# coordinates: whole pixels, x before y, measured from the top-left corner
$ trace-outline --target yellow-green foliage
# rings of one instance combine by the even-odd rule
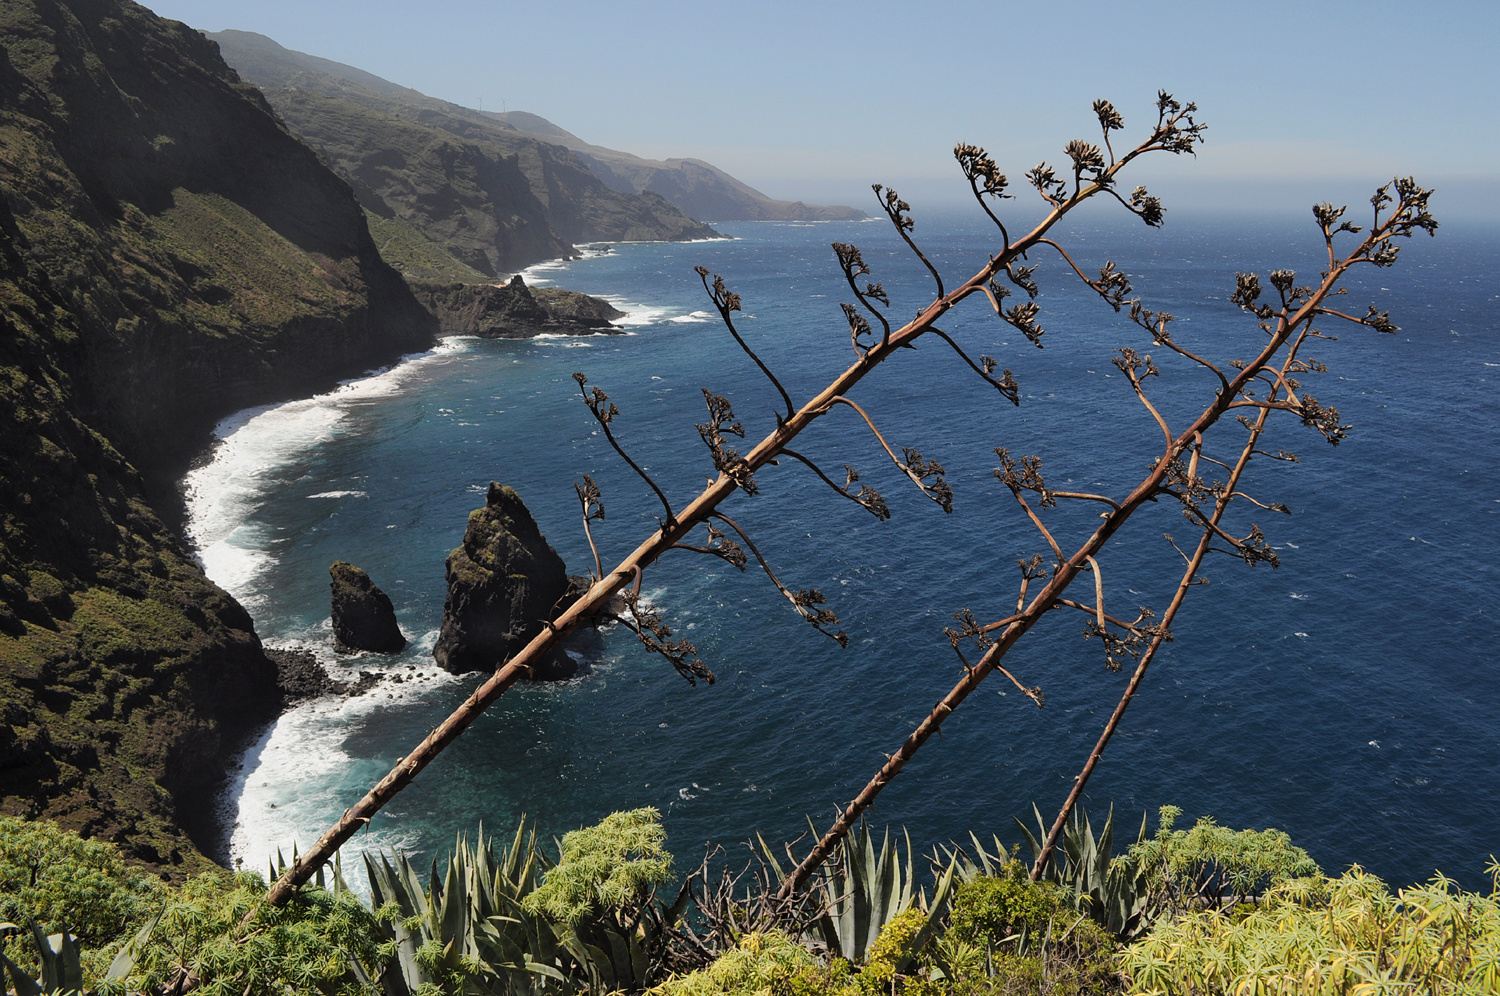
[[[379,944],[375,916],[348,892],[337,896],[321,889],[305,889],[283,908],[264,904],[265,882],[257,874],[218,872],[193,877],[178,891],[171,894],[145,943],[136,945],[134,967],[126,979],[99,985],[99,994],[153,991],[185,967],[204,982],[195,992],[217,996],[238,996],[242,994],[338,994],[342,996],[379,996],[378,985],[358,983],[349,966],[356,959],[370,979],[395,955],[395,943]]]
[[[125,866],[115,845],[81,839],[77,834],[46,821],[28,821],[0,815],[0,919],[24,924],[33,919],[48,933],[69,931],[88,947],[109,943],[140,922],[159,899],[159,890],[146,875]]]
[[[1292,881],[1270,890],[1259,907],[1233,917],[1207,912],[1189,914],[1161,924],[1146,939],[1125,950],[1120,960],[1136,994],[1241,993],[1353,994],[1399,992],[1438,993],[1500,993],[1500,866],[1490,865],[1497,882],[1488,896],[1460,891],[1452,881],[1437,875],[1430,883],[1390,893],[1383,882],[1355,867],[1339,878]]]
[[[45,934],[71,932],[85,949],[106,946],[134,929],[161,901],[161,888],[137,869],[127,868],[114,844],[81,839],[77,834],[46,821],[28,821],[0,815],[0,920],[25,925],[35,921]],[[33,975],[40,970],[34,945],[25,940],[8,946],[8,956]]]
[[[818,967],[815,959],[800,944],[781,932],[772,931],[764,933],[751,933],[740,938],[736,947],[725,953],[707,968],[670,979],[648,991],[651,996],[785,996],[794,990],[794,979],[803,978]],[[813,996],[820,988],[810,988],[804,983],[798,996]]]
[[[949,931],[936,947],[935,958],[953,979],[955,996],[989,996],[1043,992],[1060,996],[1117,990],[1113,939],[1091,919],[1074,909],[1070,894],[1055,884],[1030,882],[1021,863],[1009,861],[1003,875],[979,877],[961,885],[956,892]]]
[[[913,905],[888,921],[867,953],[866,963],[856,979],[859,991],[870,996],[893,992],[899,972],[915,953],[914,948],[928,920],[927,912]]]
[[[1220,826],[1210,817],[1202,817],[1189,831],[1174,831],[1172,827],[1181,810],[1173,805],[1160,808],[1160,825],[1155,835],[1131,846],[1127,859],[1138,869],[1150,876],[1158,888],[1189,902],[1203,882],[1238,896],[1257,895],[1264,889],[1286,880],[1319,875],[1321,870],[1304,849],[1292,845],[1286,832],[1274,829],[1236,831]]]
[[[557,922],[576,924],[600,910],[617,909],[638,902],[652,887],[670,881],[672,856],[664,849],[665,835],[657,809],[648,807],[629,811],[613,813],[594,826],[569,832],[562,838],[559,862],[546,873],[543,884],[524,899],[525,909],[534,914],[543,914]]]
[[[958,938],[971,943],[1000,943],[1008,937],[1025,932],[1045,931],[1048,924],[1062,912],[1071,910],[1062,889],[1052,883],[1033,883],[1025,876],[1023,866],[1011,861],[1004,876],[982,876],[961,884],[955,893],[950,929]]]

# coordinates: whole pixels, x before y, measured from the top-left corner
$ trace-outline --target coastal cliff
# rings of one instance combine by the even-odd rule
[[[257,91],[241,81],[200,33],[124,0],[0,0],[0,553],[0,813],[55,819],[165,869],[200,865],[225,751],[280,707],[275,674],[242,607],[206,578],[170,526],[179,513],[174,484],[217,420],[241,407],[307,394],[431,343],[438,327],[378,252],[353,191],[282,125]]]
[[[492,279],[538,261],[574,254],[573,243],[600,241],[677,241],[717,237],[717,233],[653,190],[617,189],[604,182],[568,147],[518,130],[497,117],[432,98],[356,69],[286,49],[264,36],[239,30],[208,34],[243,78],[257,85],[288,127],[314,148],[352,187],[367,212],[388,261],[413,277],[473,283],[465,268]]]

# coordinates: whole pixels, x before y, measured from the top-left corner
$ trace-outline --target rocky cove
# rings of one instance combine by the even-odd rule
[[[511,336],[609,330],[610,307],[551,290],[541,296],[503,275],[533,262],[576,254],[575,242],[617,239],[695,239],[716,234],[657,194],[609,189],[571,150],[525,137],[465,144],[449,184],[505,173],[459,212],[489,212],[478,241],[455,242],[441,218],[412,223],[414,207],[357,169],[335,172],[330,143],[317,152],[285,122],[311,129],[335,120],[365,149],[400,137],[392,115],[340,117],[349,106],[276,111],[201,32],[120,0],[4,0],[0,10],[0,576],[0,813],[56,822],[110,842],[170,878],[203,866],[211,797],[220,790],[226,755],[279,713],[285,697],[249,612],[203,574],[180,534],[185,516],[178,484],[220,420],[242,409],[309,395],[432,346],[442,333]],[[546,165],[532,176],[516,165],[524,154]],[[538,199],[533,180],[554,193],[550,208]]]

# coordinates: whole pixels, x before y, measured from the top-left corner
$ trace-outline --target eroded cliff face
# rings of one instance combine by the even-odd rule
[[[379,257],[352,191],[279,124],[256,90],[241,82],[199,33],[122,0],[0,0],[0,493],[0,811],[51,819],[122,844],[129,854],[167,867],[203,861],[184,825],[208,827],[207,795],[221,777],[225,746],[276,713],[275,674],[243,609],[207,579],[162,518],[174,514],[174,481],[217,419],[241,407],[303,394],[430,344],[436,325]]]

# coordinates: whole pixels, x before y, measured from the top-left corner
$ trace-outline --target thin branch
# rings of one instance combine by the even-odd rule
[[[583,526],[594,559],[595,569],[589,580],[596,582],[603,576],[602,564],[590,527],[590,521],[594,519],[603,520],[605,517],[600,490],[589,474],[583,474],[583,484],[574,484],[581,505]]]
[[[890,519],[891,514],[887,504],[879,492],[862,483],[858,496],[849,492],[849,486],[860,481],[860,474],[846,463],[846,485],[841,487],[832,480],[810,459],[788,448],[783,448],[780,454],[793,458],[813,470],[815,474],[837,493],[864,508],[880,520]]]
[[[782,583],[746,532],[730,518],[717,511],[710,516],[727,524],[737,533],[754,556],[771,582],[783,596],[787,598],[799,615],[821,632],[833,639],[843,648],[848,645],[848,637],[842,629],[831,632],[825,626],[837,626],[839,619],[831,610],[812,607],[826,604],[824,596],[817,588],[803,589],[793,592]]]
[[[1038,240],[1038,244],[1048,245],[1059,253],[1080,279],[1098,294],[1118,312],[1123,306],[1125,297],[1129,295],[1131,286],[1125,275],[1114,269],[1114,263],[1108,260],[1100,272],[1100,277],[1097,281],[1084,274],[1071,257],[1060,245],[1051,239],[1045,238]]]
[[[935,461],[922,462],[921,453],[909,447],[902,450],[906,460],[899,459],[870,417],[860,405],[840,394],[827,399],[823,412],[830,410],[833,404],[844,404],[854,409],[864,420],[892,461],[922,492],[947,512],[952,512],[952,491],[943,479],[944,469]],[[930,488],[925,482],[926,476],[936,476],[936,480]]]
[[[895,188],[887,188],[880,184],[873,184],[872,188],[884,211],[897,229],[898,233],[931,274],[937,286],[936,298],[940,299],[945,296],[944,286],[940,273],[919,248],[909,234],[914,227],[914,219],[909,215],[910,205],[900,199]]]
[[[1011,197],[1004,192],[1008,185],[1007,177],[999,171],[993,159],[980,147],[959,143],[954,147],[954,155],[969,182],[972,191],[980,207],[1001,232],[1003,247],[1008,248],[1010,244],[1007,228],[994,213],[984,198],[986,194],[998,200]]]
[[[607,440],[621,458],[645,481],[661,502],[666,513],[665,525],[669,526],[675,523],[675,515],[667,498],[651,477],[627,454],[612,434],[609,425],[619,413],[619,409],[609,401],[609,396],[596,386],[591,395],[585,388],[588,378],[581,372],[575,372],[572,376],[579,385],[582,397],[604,432]]]
[[[891,327],[884,314],[872,305],[870,300],[878,300],[889,307],[889,299],[880,283],[868,283],[862,291],[855,282],[857,277],[870,275],[870,270],[857,246],[834,241],[832,246],[846,280],[857,299],[882,325],[883,333],[880,345],[888,344],[891,334]],[[870,327],[851,305],[842,305],[849,324],[856,351],[862,357],[870,348],[859,341],[862,335],[870,334]]]
[[[1096,596],[1095,607],[1098,626],[1102,631],[1105,627],[1104,598],[1102,572],[1097,562],[1092,555],[1085,558],[1093,572]]]
[[[709,523],[705,522],[709,537],[709,542],[705,547],[679,542],[674,543],[671,548],[715,556],[726,561],[743,572],[747,564],[747,558],[743,549],[732,539]]]
[[[721,277],[715,273],[711,288],[708,281],[708,269],[698,265],[695,269],[728,330],[745,353],[751,358],[780,394],[786,406],[786,418],[790,419],[795,411],[795,407],[783,386],[757,354],[751,349],[738,332],[731,317],[731,312],[741,310],[741,300],[740,295],[727,289]]]
[[[994,360],[988,356],[981,356],[983,367],[976,365],[959,345],[948,335],[934,326],[930,330],[950,345],[959,356],[972,370],[1014,404],[1019,407],[1019,390],[1010,370],[1006,368],[1001,380],[996,380],[990,376],[996,365]]]
[[[1049,490],[1047,492],[1048,497],[1078,500],[1093,501],[1109,505],[1113,509],[1118,510],[1122,507],[1118,502],[1106,496],[1090,493]]]

